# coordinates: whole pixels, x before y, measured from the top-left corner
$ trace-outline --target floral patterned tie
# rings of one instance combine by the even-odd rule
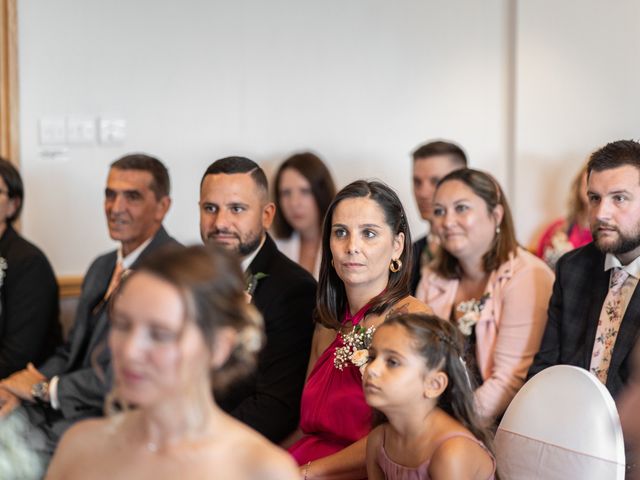
[[[623,286],[630,274],[616,266],[611,276],[609,291],[604,303],[604,307],[601,312],[596,333],[596,336],[591,359],[590,370],[604,385],[606,383],[613,350],[619,330],[622,319],[622,299],[621,291]]]

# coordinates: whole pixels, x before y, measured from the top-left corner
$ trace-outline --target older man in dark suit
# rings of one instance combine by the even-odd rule
[[[316,282],[308,272],[282,254],[266,231],[271,224],[276,208],[269,200],[267,179],[263,171],[255,162],[243,157],[228,157],[215,162],[208,167],[201,182],[200,207],[200,228],[204,243],[215,242],[238,253],[243,267],[247,274],[247,290],[264,319],[267,342],[258,359],[257,373],[246,381],[236,385],[228,392],[216,393],[217,402],[235,417],[252,427],[274,442],[279,442],[296,428],[299,415],[301,393],[306,373],[313,329],[312,314],[315,303]]]
[[[557,264],[555,282],[548,312],[548,321],[540,349],[529,372],[529,377],[548,367],[558,364],[575,365],[589,370],[600,379],[615,398],[630,378],[631,361],[630,353],[637,340],[640,329],[640,291],[636,288],[640,277],[640,144],[633,141],[615,141],[594,152],[588,163],[588,188],[590,225],[594,239],[592,243],[564,255]]]
[[[118,250],[100,256],[91,265],[84,278],[75,320],[67,342],[57,349],[55,353],[37,368],[30,363],[25,369],[0,382],[1,416],[6,415],[21,402],[31,424],[31,445],[43,453],[52,454],[62,433],[78,420],[102,414],[105,397],[110,387],[110,357],[106,344],[109,327],[108,320],[109,299],[124,272],[135,268],[139,260],[163,245],[178,243],[162,228],[162,221],[170,206],[170,184],[167,168],[158,160],[145,154],[133,154],[124,157],[111,164],[105,191],[105,210],[110,237],[120,243]]]

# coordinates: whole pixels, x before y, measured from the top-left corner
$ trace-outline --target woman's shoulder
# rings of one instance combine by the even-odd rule
[[[108,419],[88,419],[76,423],[65,432],[57,448],[48,471],[47,479],[53,479],[78,478],[74,472],[80,471],[86,467],[88,462],[95,463],[98,457],[107,454],[106,445],[109,439]]]
[[[104,441],[110,428],[111,419],[103,418],[91,418],[76,423],[65,432],[61,440],[61,445],[64,443],[68,445],[78,446],[82,446],[86,448],[86,440],[89,439],[92,441]]]
[[[281,449],[272,444],[263,437],[239,422],[234,420],[232,430],[235,434],[228,436],[230,451],[242,451],[242,462],[245,466],[247,473],[247,478],[252,478],[270,480],[286,480],[293,479],[298,480],[300,476],[299,471],[291,456]]]
[[[484,479],[491,478],[495,470],[495,463],[493,457],[481,442],[474,437],[471,433],[465,430],[454,431],[444,436],[436,447],[432,455],[429,466],[429,471],[431,478],[479,478]]]
[[[388,309],[385,316],[388,316],[399,313],[416,313],[433,314],[433,311],[430,307],[420,300],[410,295],[407,295],[398,301]]]
[[[491,478],[495,471],[494,460],[490,453],[479,443],[474,438],[460,434],[447,439],[434,453],[429,464],[429,471],[430,477],[435,479],[444,478],[473,478],[484,479]]]
[[[540,274],[553,279],[554,273],[545,262],[527,250],[519,246],[516,251],[511,254],[508,260],[503,263],[498,267],[497,272],[498,277],[507,276],[507,277],[531,273]]]

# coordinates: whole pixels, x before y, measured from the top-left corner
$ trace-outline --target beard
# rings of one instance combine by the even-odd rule
[[[591,231],[594,241],[598,249],[604,253],[609,253],[615,255],[624,254],[634,250],[640,246],[640,224],[635,226],[635,227],[630,233],[623,233],[617,227],[601,222],[596,222]],[[598,228],[603,226],[617,232],[618,236],[617,240],[604,244],[602,243],[601,232],[598,231]]]
[[[261,230],[257,232],[249,232],[243,237],[236,233],[225,230],[215,229],[207,234],[206,239],[206,243],[217,243],[216,236],[221,234],[234,237],[239,242],[231,249],[241,257],[246,257],[255,251],[260,245],[264,231]],[[226,245],[222,245],[226,248],[231,248]]]

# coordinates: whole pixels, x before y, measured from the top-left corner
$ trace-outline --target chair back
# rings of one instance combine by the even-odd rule
[[[495,443],[498,471],[502,479],[562,479],[573,478],[585,480],[625,479],[625,455],[622,431],[615,403],[605,386],[594,376],[586,370],[574,366],[558,365],[541,371],[524,385],[508,407],[496,433]]]

